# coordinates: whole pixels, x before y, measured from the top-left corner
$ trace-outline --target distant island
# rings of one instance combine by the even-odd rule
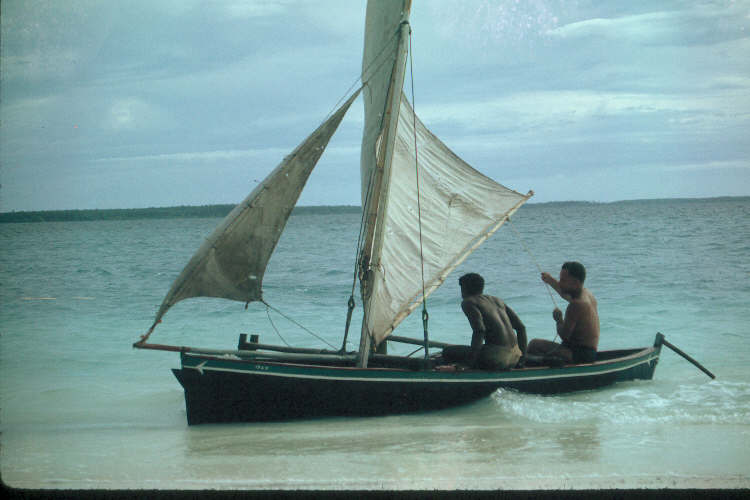
[[[161,207],[125,209],[97,209],[0,212],[0,223],[56,222],[65,221],[133,220],[138,219],[201,218],[223,218],[236,206],[232,204],[215,204],[217,205]],[[580,207],[624,204],[651,203],[657,204],[734,201],[747,201],[750,197],[744,196],[724,196],[707,198],[680,198],[625,200],[609,202],[574,201],[530,202],[523,206],[522,210],[549,207]],[[296,206],[291,214],[300,216],[309,215],[342,214],[346,213],[361,214],[361,207],[350,205]]]
[[[227,215],[235,205],[231,204],[221,204],[217,205],[162,207],[127,209],[95,209],[73,210],[31,211],[20,211],[0,213],[0,223],[56,222],[65,221],[84,221],[117,220],[185,218],[220,218]],[[293,209],[292,215],[305,215],[343,213],[361,213],[361,206],[298,206]]]

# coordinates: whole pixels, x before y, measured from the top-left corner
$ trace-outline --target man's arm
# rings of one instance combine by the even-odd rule
[[[580,312],[580,304],[576,303],[571,303],[566,310],[565,317],[563,320],[561,313],[556,315],[553,311],[553,316],[556,322],[557,333],[563,341],[569,340],[572,334],[575,329]],[[559,309],[554,310],[559,313]]]
[[[549,273],[542,272],[541,277],[542,281],[546,283],[554,289],[560,296],[562,298],[568,302],[571,302],[572,298],[569,294],[564,293],[561,289],[558,281],[553,278]]]
[[[471,346],[472,352],[471,365],[475,364],[478,358],[485,336],[485,327],[481,312],[476,305],[467,300],[464,300],[461,305],[462,309],[468,320],[472,329],[472,337]]]
[[[519,348],[524,356],[526,355],[527,339],[525,327],[524,325],[514,311],[506,304],[505,309],[512,326],[515,330],[517,335],[518,343]]]

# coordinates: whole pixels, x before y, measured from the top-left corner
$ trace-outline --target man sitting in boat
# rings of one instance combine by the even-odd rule
[[[473,332],[471,346],[448,346],[443,351],[443,359],[447,362],[461,362],[473,367],[489,370],[502,370],[512,368],[516,365],[526,349],[526,334],[525,327],[513,310],[496,297],[483,294],[484,280],[480,274],[470,273],[460,277],[459,283],[463,300],[461,306],[469,321]]]
[[[596,299],[590,291],[583,287],[586,275],[585,267],[577,262],[565,262],[561,268],[559,281],[555,280],[550,274],[542,272],[541,279],[548,284],[565,300],[569,302],[564,318],[560,309],[554,308],[553,317],[556,323],[557,333],[562,340],[561,344],[542,339],[534,339],[529,343],[527,352],[534,355],[553,356],[561,358],[568,363],[590,363],[595,361],[600,332],[600,327]]]

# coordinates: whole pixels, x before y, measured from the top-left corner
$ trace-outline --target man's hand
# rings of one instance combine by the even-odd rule
[[[563,321],[563,316],[562,312],[559,308],[555,308],[553,311],[552,316],[553,314],[553,319],[558,323],[562,321]]]
[[[550,285],[554,285],[556,281],[550,274],[546,272],[541,272],[541,277],[542,281]]]

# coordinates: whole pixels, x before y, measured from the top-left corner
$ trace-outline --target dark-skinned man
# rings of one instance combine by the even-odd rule
[[[557,334],[562,340],[561,344],[542,339],[534,339],[529,343],[527,353],[535,355],[553,355],[561,358],[569,363],[591,363],[595,361],[598,346],[600,331],[599,319],[596,300],[592,293],[583,286],[586,276],[586,271],[583,265],[577,262],[565,262],[561,268],[559,281],[554,279],[549,273],[542,273],[541,279],[550,286],[565,300],[569,302],[564,317],[560,309],[554,308],[553,317],[556,323]]]
[[[472,328],[471,346],[451,346],[444,349],[443,354],[445,361],[452,362],[456,361],[465,363],[470,366],[488,370],[503,370],[515,367],[525,352],[527,341],[525,327],[513,310],[497,297],[483,294],[484,288],[484,279],[477,273],[469,273],[462,276],[459,280],[462,298],[461,306]]]

